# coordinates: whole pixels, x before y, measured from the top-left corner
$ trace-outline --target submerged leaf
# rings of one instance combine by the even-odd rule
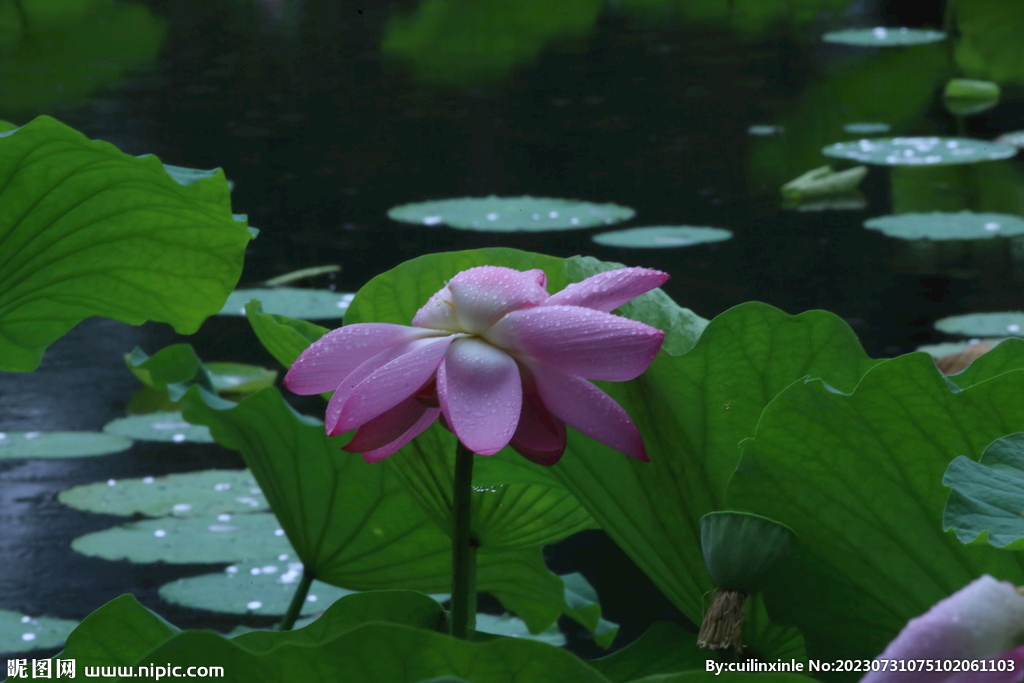
[[[398,206],[389,210],[388,215],[392,220],[428,226],[445,225],[460,229],[500,232],[571,230],[612,224],[632,218],[635,212],[631,208],[610,204],[598,204],[577,200],[529,197],[498,197],[493,195],[485,198],[466,198],[430,201]]]

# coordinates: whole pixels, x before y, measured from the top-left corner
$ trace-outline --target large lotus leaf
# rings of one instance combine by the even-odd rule
[[[496,0],[426,0],[408,15],[394,17],[388,26],[381,44],[382,50],[391,57],[407,62],[418,80],[430,83],[457,86],[499,80],[519,66],[534,62],[550,42],[589,36],[603,6],[599,0],[574,0],[552,3],[542,0],[523,0],[512,5]]]
[[[135,522],[80,536],[72,541],[71,548],[85,555],[111,560],[125,559],[138,563],[164,562],[182,564],[232,562],[290,553],[291,549],[274,515],[267,513],[250,513],[237,515],[198,516],[189,518],[166,517]]]
[[[953,529],[962,543],[989,543],[994,546],[1017,550],[1024,548],[1024,516],[1024,501],[1024,433],[1016,433],[996,440],[985,449],[980,462],[965,456],[959,456],[950,463],[942,482],[953,489],[945,508],[943,526],[947,529]]]
[[[110,480],[74,487],[63,491],[57,496],[60,502],[73,508],[102,514],[125,515],[141,514],[153,517],[173,515],[180,517],[211,516],[267,510],[267,504],[262,492],[249,472],[245,470],[207,470],[156,477],[150,476],[134,479]]]
[[[899,47],[932,43],[942,41],[947,38],[947,34],[940,31],[902,27],[876,27],[865,29],[847,29],[825,33],[822,37],[823,42],[835,43],[861,47]]]
[[[929,213],[912,213],[884,216],[867,220],[864,224],[866,228],[879,231],[888,236],[908,240],[972,240],[1016,236],[1024,234],[1024,219],[1012,215],[964,211],[956,213],[933,212]]]
[[[185,412],[189,419],[209,426],[220,445],[239,451],[247,462],[299,557],[316,579],[355,590],[398,588],[435,592],[450,590],[450,538],[426,516],[392,469],[385,465],[368,465],[357,455],[340,452],[346,437],[327,437],[322,422],[297,414],[274,388],[263,389],[236,405],[193,387],[184,397]],[[528,547],[521,550],[479,553],[478,587],[495,595],[536,632],[546,630],[563,612],[579,618],[594,631],[601,622],[567,604],[563,582],[544,567],[540,548]]]
[[[81,672],[85,666],[130,666],[141,657],[176,634],[179,630],[139,603],[133,595],[125,594],[110,601],[87,616],[67,638],[64,650],[56,658],[76,660],[76,668]]]
[[[62,645],[68,636],[78,625],[77,621],[47,617],[31,617],[12,611],[0,609],[0,653],[11,653],[58,647]]]
[[[236,290],[231,293],[219,313],[223,315],[238,316],[246,316],[246,304],[253,300],[257,300],[261,303],[263,311],[269,314],[286,314],[300,320],[322,320],[341,319],[355,294],[324,290],[282,287],[274,288],[257,288]]]
[[[635,213],[631,208],[610,204],[598,204],[577,200],[529,197],[499,197],[493,196],[482,198],[463,198],[431,201],[397,206],[387,212],[392,220],[428,226],[445,225],[460,229],[494,232],[537,232],[578,229],[607,225],[630,219]]]
[[[599,233],[591,238],[595,243],[605,246],[628,248],[653,249],[676,248],[727,240],[732,237],[732,232],[721,228],[682,226],[650,226]]]
[[[42,109],[44,105],[54,100],[73,101],[81,100],[133,70],[151,63],[159,54],[166,32],[165,22],[141,3],[94,0],[20,0],[20,3],[4,2],[0,11],[0,91],[3,95],[0,113],[13,117]],[[29,30],[24,30],[16,8],[19,3],[24,8]]]
[[[730,484],[727,496],[735,505],[789,525],[801,541],[767,596],[780,617],[799,625],[808,637],[808,653],[813,657],[873,658],[908,621],[985,572],[1016,583],[1024,583],[1024,570],[1017,555],[989,547],[966,546],[941,528],[942,510],[949,491],[941,482],[949,462],[959,455],[977,458],[993,439],[1024,429],[1024,370],[1004,372],[959,391],[942,377],[927,354],[915,353],[885,361],[868,371],[854,391],[819,380],[792,384],[763,410],[754,438],[743,442],[743,459]]]
[[[954,212],[967,210],[983,213],[1000,213],[1020,216],[1024,214],[1024,172],[1015,161],[1011,160],[991,163],[926,167],[894,167],[890,173],[894,214],[937,211]]]
[[[1024,86],[1024,66],[1020,57],[1024,49],[1024,6],[1013,2],[1008,3],[1002,0],[972,0],[971,2],[957,3],[955,11],[960,38],[956,43],[955,56],[956,65],[967,76],[986,79],[1000,83],[1015,83],[1019,86]]]
[[[98,432],[0,432],[0,459],[31,458],[59,458],[104,455],[123,451],[131,447],[132,441],[120,436]]]
[[[976,359],[963,371],[947,379],[960,388],[967,388],[1004,372],[1024,368],[1024,340],[1010,338],[1008,339],[990,339],[990,343],[996,344],[995,348]]]
[[[627,683],[646,676],[684,671],[704,666],[708,658],[708,651],[700,648],[696,642],[696,635],[671,622],[659,621],[652,625],[640,638],[612,654],[588,663],[614,683]]]
[[[221,666],[230,677],[225,680],[252,683],[278,683],[284,680],[294,680],[306,683],[353,681],[361,683],[414,683],[441,676],[456,676],[478,683],[608,683],[607,679],[566,650],[543,643],[517,638],[501,638],[480,643],[458,640],[437,632],[396,624],[370,622],[346,630],[332,629],[314,644],[288,642],[258,653],[245,649],[244,645],[208,631],[192,631],[179,633],[136,663],[169,666]]]
[[[245,306],[247,317],[257,337],[268,352],[285,367],[290,367],[297,357],[312,343],[329,331],[329,329],[306,321],[293,319],[285,316],[265,313],[258,302],[251,302]]]
[[[824,148],[821,152],[827,156],[886,166],[932,166],[964,164],[1006,159],[1016,155],[1017,149],[1012,146],[968,138],[936,137],[899,137],[895,138],[879,138],[835,143]]]
[[[137,325],[147,320],[168,322],[180,333],[194,333],[205,318],[217,312],[240,275],[245,248],[252,235],[231,213],[229,193],[221,170],[186,186],[171,177],[156,157],[134,158],[101,141],[93,141],[45,115],[0,137],[0,261],[0,370],[31,370],[38,366],[45,348],[84,318],[101,315]]]

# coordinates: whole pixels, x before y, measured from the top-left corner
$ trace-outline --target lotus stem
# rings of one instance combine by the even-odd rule
[[[703,648],[719,650],[732,650],[738,652],[742,650],[742,633],[745,605],[748,594],[740,591],[716,588],[711,605],[702,622],[697,643]]]
[[[460,441],[457,445],[453,494],[453,510],[454,526],[452,538],[452,587],[451,608],[449,614],[449,633],[454,637],[468,641],[475,627],[476,603],[476,554],[479,543],[472,531],[471,516],[472,472],[474,455]]]
[[[306,600],[308,592],[314,577],[312,573],[304,566],[300,580],[287,610],[282,620],[277,629],[279,631],[288,631],[292,629],[297,619],[301,612],[301,609]]]

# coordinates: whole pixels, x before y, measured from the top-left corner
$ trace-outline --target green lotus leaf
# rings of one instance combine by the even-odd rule
[[[110,601],[91,613],[68,635],[64,650],[56,658],[75,660],[78,671],[83,671],[85,666],[131,666],[141,657],[180,631],[153,612],[141,605],[133,595],[125,594]]]
[[[84,555],[111,560],[125,559],[138,563],[164,562],[178,564],[234,562],[293,553],[276,518],[270,513],[224,514],[186,518],[166,517],[130,523],[78,537],[72,541],[71,548]]]
[[[252,235],[231,213],[229,196],[222,172],[188,185],[177,183],[154,156],[138,158],[123,154],[107,142],[93,141],[49,117],[40,117],[19,129],[0,135],[0,175],[5,189],[0,195],[0,281],[0,370],[34,370],[45,348],[84,318],[101,315],[137,325],[147,320],[167,322],[183,335],[196,331],[204,319],[218,310],[240,275],[244,250]]]
[[[96,513],[128,516],[138,514],[154,517],[172,515],[179,517],[209,517],[224,514],[237,514],[267,510],[266,500],[249,471],[245,470],[207,470],[196,472],[107,481],[78,486],[63,491],[57,496],[60,502],[73,508]]]
[[[964,350],[969,346],[981,342],[987,343],[995,346],[1007,338],[1003,337],[1001,338],[981,338],[958,342],[946,342],[934,344],[922,345],[917,347],[915,351],[926,352],[934,358],[940,358],[947,355],[958,353]]]
[[[33,458],[54,458],[77,457],[105,455],[124,451],[132,445],[132,441],[117,435],[94,432],[34,432],[0,432],[0,459]]]
[[[862,134],[867,135],[885,133],[891,130],[891,125],[887,123],[877,122],[855,122],[842,125],[844,132],[861,135]]]
[[[969,210],[980,213],[999,213],[1019,216],[1024,215],[1024,171],[1012,160],[1002,162],[934,167],[894,167],[890,172],[894,214],[941,211],[954,212]]]
[[[877,27],[868,29],[847,29],[825,33],[822,37],[823,42],[835,43],[860,47],[896,47],[925,44],[942,41],[947,38],[947,34],[941,31],[903,27]]]
[[[631,208],[610,204],[598,204],[577,200],[529,197],[498,197],[493,195],[485,198],[466,198],[430,201],[398,206],[388,210],[388,216],[393,220],[427,226],[445,225],[459,229],[493,232],[536,232],[579,229],[612,224],[630,219],[636,214]]]
[[[993,82],[970,79],[952,79],[946,83],[944,91],[944,97],[956,99],[965,98],[981,99],[985,100],[996,99],[1000,98],[1000,88],[998,84]]]
[[[246,304],[253,300],[259,301],[265,313],[287,315],[302,320],[317,320],[338,319],[343,317],[354,296],[352,293],[341,293],[325,290],[282,287],[254,288],[236,290],[231,293],[219,314],[233,316],[246,316]]]
[[[206,427],[194,425],[185,421],[180,412],[157,412],[116,419],[104,426],[104,432],[143,441],[151,441],[181,443],[187,442],[196,443],[212,443],[213,439]]]
[[[606,246],[649,249],[674,248],[727,240],[733,236],[731,231],[718,228],[683,226],[652,226],[600,233],[591,237],[595,243]]]
[[[967,388],[1002,373],[1018,369],[1024,367],[1024,340],[1009,338],[999,342],[995,348],[976,359],[962,372],[950,376],[946,379],[961,388]]]
[[[696,635],[671,622],[657,621],[641,637],[614,653],[588,663],[614,683],[627,683],[643,677],[704,667],[709,651],[699,648],[696,642]]]
[[[285,367],[290,367],[295,360],[311,343],[327,333],[329,329],[312,323],[283,316],[264,313],[260,302],[249,302],[245,307],[247,317],[257,337],[268,352]]]
[[[479,613],[476,616],[476,623],[475,628],[476,632],[508,637],[530,639],[546,643],[558,647],[565,646],[566,640],[556,623],[543,632],[536,634],[531,633],[525,622],[511,615],[495,615]]]
[[[1013,146],[1020,148],[1024,147],[1024,130],[1019,131],[1015,131],[1003,134],[996,138],[995,142]]]
[[[840,194],[852,192],[860,183],[867,174],[867,167],[859,166],[840,172],[833,171],[831,167],[827,165],[822,167],[809,171],[782,186],[781,190],[783,197],[792,200],[801,200],[823,196]]]
[[[965,314],[946,317],[935,322],[936,329],[949,334],[973,337],[1024,337],[1024,312],[1016,311],[1000,312]]]
[[[1016,555],[988,547],[964,546],[951,534],[943,533],[940,521],[948,490],[941,483],[948,464],[960,454],[976,459],[992,440],[1024,428],[1024,370],[1010,370],[998,363],[973,376],[971,385],[959,390],[939,374],[930,356],[914,353],[879,363],[867,372],[851,394],[820,379],[794,383],[779,394],[762,412],[754,437],[742,442],[743,458],[730,483],[727,497],[739,506],[790,526],[801,540],[766,594],[774,614],[800,627],[808,638],[808,653],[815,658],[874,658],[908,621],[985,572],[1016,583],[1024,582],[1024,567]]]
[[[955,46],[955,65],[965,76],[1006,84],[1011,83],[1024,87],[1024,68],[1020,56],[1024,47],[1024,7],[1017,3],[1007,3],[1000,0],[973,0],[966,3],[958,3],[955,10],[957,28],[959,36]]]
[[[888,236],[908,240],[926,239],[931,240],[973,240],[1015,236],[1024,234],[1024,219],[1013,215],[965,211],[956,213],[935,212],[931,213],[909,213],[879,217],[867,220],[864,224],[866,228],[879,231]]]
[[[0,652],[12,653],[60,647],[79,622],[70,620],[47,617],[30,617],[13,611],[0,609]]]
[[[826,147],[821,151],[825,156],[848,159],[871,164],[895,166],[931,166],[973,163],[1010,158],[1017,154],[1017,149],[1011,146],[965,138],[921,137],[867,139],[837,143]]]
[[[211,362],[203,364],[210,375],[213,387],[218,393],[239,394],[248,394],[273,385],[277,377],[277,372],[260,366],[240,363],[226,362]]]
[[[995,440],[986,448],[979,462],[965,456],[959,456],[950,462],[942,482],[953,489],[947,502],[943,518],[943,528],[954,530],[959,540],[964,543],[988,543],[996,547],[1018,550],[1024,548],[1024,487],[1024,433],[1017,433]]]

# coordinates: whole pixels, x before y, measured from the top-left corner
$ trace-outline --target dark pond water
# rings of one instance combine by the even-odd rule
[[[0,66],[0,116],[20,124],[44,112],[133,154],[156,153],[167,163],[198,168],[223,167],[234,183],[234,206],[262,231],[249,250],[243,280],[254,282],[301,267],[338,262],[344,269],[330,284],[352,292],[370,277],[411,257],[430,252],[499,245],[567,256],[580,253],[669,271],[668,292],[682,304],[709,318],[744,300],[762,300],[792,313],[821,307],[846,318],[872,356],[892,356],[942,338],[930,325],[945,314],[1020,309],[1021,266],[1008,244],[994,250],[923,254],[861,226],[865,219],[893,212],[972,209],[1024,214],[1024,167],[1019,160],[990,162],[982,169],[871,169],[852,208],[812,211],[783,208],[778,186],[825,162],[820,147],[844,139],[844,122],[887,121],[895,134],[993,136],[1024,127],[1024,69],[990,68],[1003,83],[1003,100],[984,114],[957,120],[942,107],[941,86],[962,69],[945,43],[884,51],[822,44],[823,31],[850,26],[941,26],[943,7],[869,0],[794,2],[796,17],[771,9],[766,20],[726,21],[711,0],[687,3],[592,2],[518,3],[407,2],[365,5],[344,0],[155,0],[122,16],[84,14],[76,28],[51,32],[33,58],[9,52]],[[69,540],[119,520],[67,510],[56,501],[56,492],[83,482],[242,464],[217,446],[137,444],[124,454],[73,461],[0,461],[0,608],[76,619],[127,590],[180,626],[228,629],[239,620],[169,606],[155,589],[172,578],[211,571],[211,567],[111,563],[75,555]],[[29,374],[0,373],[0,430],[98,429],[122,413],[137,385],[120,357],[138,344],[151,353],[176,339],[168,329],[95,320],[84,323],[50,349],[40,370]],[[385,217],[389,207],[411,201],[490,194],[564,197],[622,204],[637,210],[631,225],[710,225],[734,231],[730,241],[681,249],[625,250],[595,245],[588,230],[541,234],[493,234],[397,224]],[[609,618],[624,624],[618,645],[628,643],[659,617],[686,622],[602,533],[589,532],[548,550],[554,571],[581,571],[595,583]],[[243,321],[217,318],[190,339],[204,358],[272,364]],[[1017,0],[980,4],[995,18],[1017,6]],[[590,656],[595,651],[576,630],[569,630],[571,647]],[[439,7],[439,27],[416,22],[426,6]],[[781,136],[750,135],[753,125],[783,126]],[[971,67],[985,75],[986,58],[974,56]],[[72,55],[72,38],[85,47]]]

